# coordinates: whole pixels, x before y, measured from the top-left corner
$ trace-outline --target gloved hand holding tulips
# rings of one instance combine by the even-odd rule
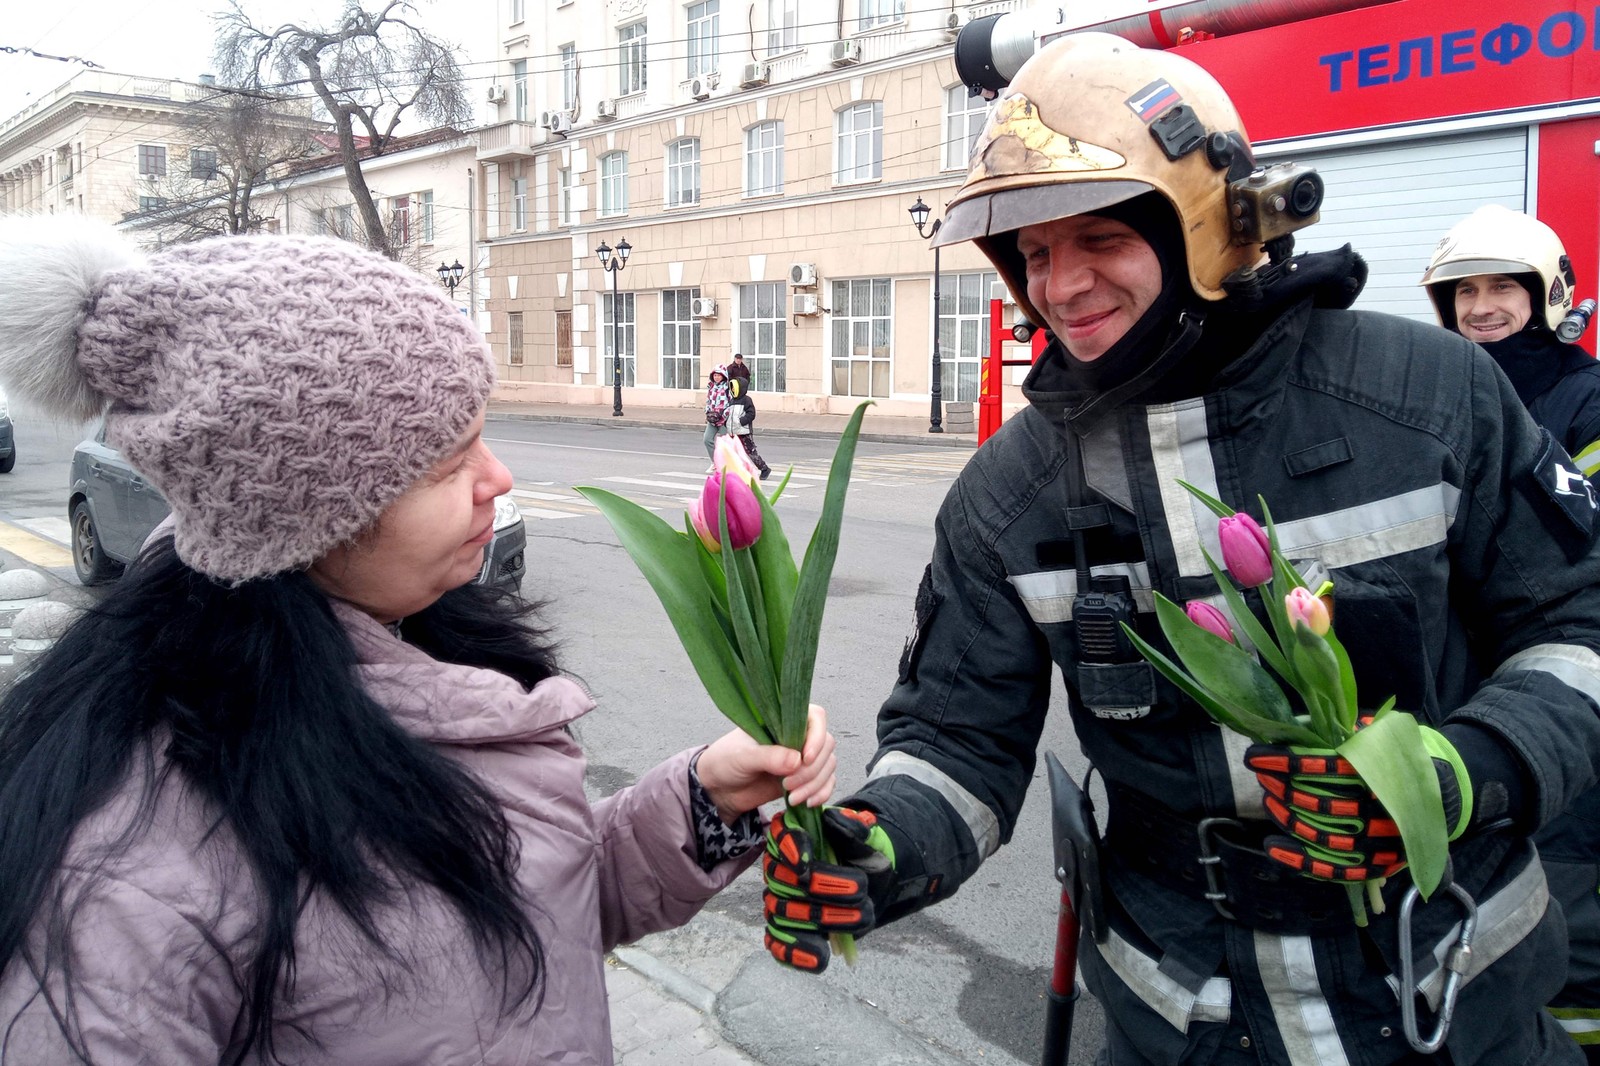
[[[862,403],[850,417],[832,460],[822,511],[800,569],[773,507],[788,484],[787,474],[769,497],[759,486],[759,474],[734,436],[720,436],[715,444],[714,469],[678,529],[634,502],[598,488],[578,488],[609,520],[621,543],[656,593],[709,696],[726,717],[758,742],[800,749],[805,738],[812,678],[825,600],[837,548],[851,464],[867,403]],[[825,862],[835,859],[823,834],[820,808],[791,804],[787,817],[821,846]],[[853,961],[853,939],[835,935],[834,948]]]
[[[1367,904],[1382,913],[1382,880],[1405,867],[1425,900],[1441,883],[1448,864],[1448,842],[1460,835],[1471,816],[1471,784],[1460,758],[1442,735],[1394,707],[1392,697],[1375,710],[1360,710],[1351,663],[1331,627],[1331,581],[1314,590],[1280,552],[1270,513],[1262,500],[1266,528],[1190,485],[1183,486],[1219,516],[1218,538],[1227,572],[1204,553],[1221,595],[1220,604],[1195,601],[1183,608],[1157,593],[1156,618],[1179,663],[1124,626],[1144,658],[1221,724],[1254,740],[1245,761],[1263,786],[1265,811],[1283,833],[1265,839],[1267,854],[1308,876],[1347,884],[1356,921],[1365,925]],[[1266,623],[1258,619],[1238,586],[1259,589]]]

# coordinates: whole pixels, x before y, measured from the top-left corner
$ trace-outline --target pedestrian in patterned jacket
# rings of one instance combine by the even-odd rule
[[[708,466],[707,473],[714,473],[715,437],[724,430],[729,394],[727,368],[723,365],[718,365],[709,372],[705,408],[706,427],[703,434],[703,444],[714,465]]]

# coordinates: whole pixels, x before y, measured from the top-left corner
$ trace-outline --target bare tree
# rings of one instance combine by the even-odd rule
[[[156,205],[140,213],[140,227],[154,231],[162,244],[181,243],[219,235],[237,235],[257,231],[273,214],[262,210],[255,197],[284,165],[313,156],[325,150],[313,135],[324,127],[308,118],[309,108],[262,94],[218,88],[212,97],[192,104],[179,124],[177,137],[188,145],[188,157],[175,160],[155,190]]]
[[[269,31],[254,25],[236,0],[230,0],[230,10],[220,16],[217,57],[222,73],[231,84],[264,89],[270,78],[309,84],[334,125],[345,175],[368,245],[393,258],[397,254],[360,168],[361,158],[383,153],[408,111],[436,126],[466,123],[471,113],[461,72],[451,48],[406,19],[416,11],[406,0],[374,0],[383,4],[370,11],[358,0],[346,0],[342,14],[332,28],[286,24]],[[358,127],[367,144],[358,144]]]

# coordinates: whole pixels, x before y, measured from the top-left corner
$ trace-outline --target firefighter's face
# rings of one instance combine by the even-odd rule
[[[1074,358],[1090,363],[1105,354],[1149,309],[1162,291],[1162,276],[1159,259],[1147,241],[1125,223],[1094,215],[1077,215],[1025,227],[1018,231],[1017,246],[1025,262],[1028,298],[1046,319],[1046,324]]]
[[[1469,340],[1480,343],[1502,340],[1522,330],[1532,315],[1530,293],[1517,279],[1503,274],[1469,276],[1457,282],[1454,295],[1458,331]]]

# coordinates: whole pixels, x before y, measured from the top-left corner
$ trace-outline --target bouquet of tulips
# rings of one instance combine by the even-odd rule
[[[596,487],[578,488],[609,520],[620,542],[655,591],[709,696],[727,718],[760,743],[803,747],[822,613],[836,553],[851,465],[867,403],[860,404],[849,418],[832,461],[821,515],[799,569],[773,506],[789,483],[788,473],[769,497],[760,489],[758,473],[734,436],[717,437],[713,468],[679,530],[640,505]],[[820,808],[790,807],[792,819],[811,837],[823,862],[836,860],[822,831]],[[849,962],[856,958],[852,936],[834,936],[834,948]]]
[[[1260,500],[1266,528],[1191,485],[1179,482],[1219,517],[1218,536],[1226,572],[1202,549],[1233,622],[1213,604],[1195,600],[1183,608],[1156,594],[1157,621],[1182,666],[1124,626],[1135,646],[1151,664],[1221,724],[1260,743],[1333,750],[1351,764],[1397,824],[1414,883],[1425,900],[1439,886],[1448,862],[1448,837],[1439,781],[1416,720],[1387,700],[1369,717],[1359,710],[1352,666],[1330,623],[1331,581],[1314,591],[1279,551],[1276,530],[1265,500]],[[1377,914],[1383,911],[1381,878],[1368,882],[1365,901],[1360,884],[1346,884],[1357,923],[1365,926],[1367,902]],[[1259,590],[1268,624],[1257,618],[1234,583]]]

